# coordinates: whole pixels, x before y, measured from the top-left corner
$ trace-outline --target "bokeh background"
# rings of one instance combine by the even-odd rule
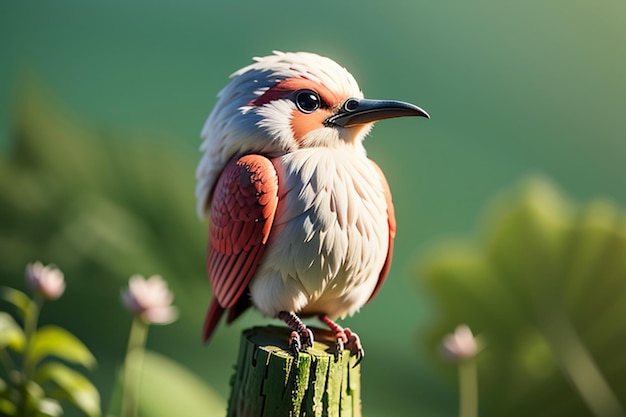
[[[452,236],[471,237],[485,220],[484,209],[497,193],[514,186],[529,174],[543,174],[574,200],[581,203],[601,196],[625,207],[626,98],[626,2],[613,0],[441,1],[199,1],[88,1],[0,1],[0,282],[21,288],[25,263],[36,260],[55,263],[65,272],[69,290],[61,301],[46,306],[43,321],[59,323],[80,336],[98,357],[99,367],[92,375],[107,405],[116,367],[122,362],[130,320],[119,304],[119,291],[132,273],[162,274],[174,291],[182,317],[172,326],[151,329],[148,347],[175,359],[207,383],[216,394],[226,399],[241,329],[269,322],[252,311],[231,327],[222,326],[208,347],[200,344],[201,326],[210,291],[204,272],[206,222],[196,219],[194,192],[200,128],[231,72],[274,50],[316,52],[333,58],[351,70],[367,97],[411,101],[430,112],[432,120],[402,119],[379,123],[365,143],[369,154],[384,169],[393,192],[399,227],[391,276],[375,301],[344,323],[360,333],[367,353],[362,372],[365,416],[454,416],[457,406],[456,380],[447,377],[423,340],[439,311],[415,268],[431,246]]]

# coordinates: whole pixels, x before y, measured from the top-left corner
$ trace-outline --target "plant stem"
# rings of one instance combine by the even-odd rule
[[[541,323],[541,328],[545,337],[553,351],[557,361],[582,399],[587,405],[594,416],[601,417],[626,416],[626,411],[622,406],[618,398],[605,378],[588,349],[565,314],[558,310],[554,310],[549,314],[545,314]]]
[[[474,357],[459,363],[459,382],[460,388],[459,392],[460,414],[459,412],[460,417],[478,417],[478,387],[476,362]]]
[[[123,385],[122,402],[121,417],[136,417],[138,412],[138,400],[140,389],[140,379],[144,356],[148,327],[139,317],[135,317],[132,324],[130,333],[124,367]]]
[[[26,315],[24,323],[25,347],[22,368],[25,380],[29,380],[31,378],[35,365],[30,357],[32,349],[34,336],[37,328],[39,315],[45,299],[41,293],[37,292],[34,296],[33,301],[30,305],[29,313]]]
[[[43,294],[39,292],[35,292],[33,300],[29,305],[28,311],[24,318],[24,328],[25,344],[22,362],[20,396],[20,403],[19,405],[20,415],[27,415],[27,408],[29,403],[27,386],[33,375],[36,365],[31,357],[34,336],[35,336],[41,309],[45,300]]]

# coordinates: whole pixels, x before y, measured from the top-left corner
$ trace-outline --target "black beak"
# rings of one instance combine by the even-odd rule
[[[412,116],[419,116],[429,118],[428,113],[419,107],[409,103],[399,101],[387,100],[376,100],[349,98],[344,103],[340,110],[335,114],[324,121],[324,126],[330,126],[349,127],[374,122],[380,120],[399,117]]]

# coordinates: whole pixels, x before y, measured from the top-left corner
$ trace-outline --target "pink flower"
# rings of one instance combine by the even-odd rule
[[[123,304],[130,312],[139,317],[147,324],[167,324],[176,320],[178,316],[178,310],[171,305],[173,300],[173,295],[169,290],[166,282],[160,276],[156,275],[152,276],[147,279],[140,275],[133,275],[129,280],[129,285],[127,289],[123,291],[121,296]]]
[[[58,269],[49,265],[45,266],[40,262],[38,260],[37,262],[28,264],[25,273],[26,283],[33,291],[41,293],[46,299],[52,300],[56,300],[64,293],[66,285],[64,279],[64,274]]]
[[[478,345],[476,340],[469,327],[463,324],[459,326],[455,329],[454,333],[446,335],[443,340],[442,347],[442,354],[445,359],[455,362],[458,362],[466,360],[475,356],[478,350]]]

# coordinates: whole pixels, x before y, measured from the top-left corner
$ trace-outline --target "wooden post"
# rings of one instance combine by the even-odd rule
[[[268,326],[249,329],[243,332],[235,374],[231,382],[232,389],[228,407],[227,417],[361,417],[360,378],[360,366],[353,367],[357,360],[346,350],[339,358],[335,358],[335,341],[330,331],[317,329],[312,329],[316,339],[313,348],[299,354],[299,362],[295,361],[292,351],[288,344],[290,330],[282,327]]]

